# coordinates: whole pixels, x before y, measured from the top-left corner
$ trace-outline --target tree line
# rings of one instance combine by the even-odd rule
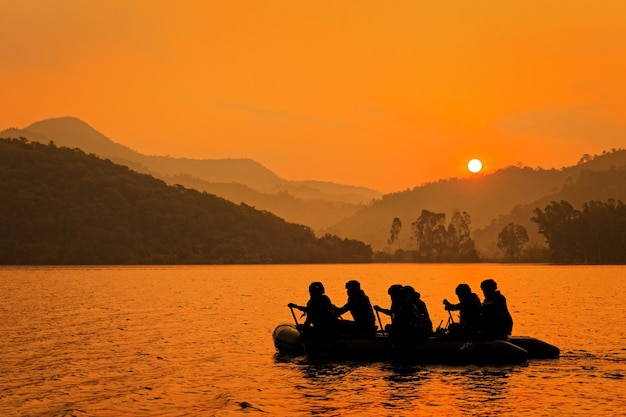
[[[569,202],[562,200],[558,202],[553,201],[542,210],[538,208],[534,210],[534,216],[530,219],[538,225],[539,233],[545,237],[550,250],[551,260],[558,263],[571,264],[626,264],[626,207],[622,201],[610,199],[606,202],[596,201],[589,201],[584,203],[581,210],[575,209]]]
[[[474,241],[470,236],[471,230],[471,220],[469,214],[455,210],[449,222],[446,223],[446,213],[437,213],[424,209],[415,221],[411,223],[410,239],[414,248],[410,249],[404,249],[400,247],[399,235],[402,230],[402,221],[397,216],[393,219],[390,231],[390,237],[388,241],[390,245],[397,244],[398,248],[392,256],[387,256],[383,253],[377,252],[376,259],[380,261],[440,262],[475,262],[479,260]]]
[[[548,248],[539,260],[533,257],[533,261],[541,261],[565,264],[626,264],[626,206],[619,200],[610,199],[606,202],[590,201],[584,203],[581,210],[577,210],[568,201],[552,202],[543,209],[537,208],[533,211],[534,215],[530,220],[538,225],[538,233],[545,238]],[[402,230],[402,221],[397,217],[393,219],[390,230],[389,244],[398,246],[393,254],[376,253],[375,257],[382,261],[437,262],[479,262],[479,256],[475,250],[470,227],[471,222],[469,214],[455,210],[449,223],[446,224],[446,214],[422,210],[420,215],[411,225],[410,233],[411,249],[401,249],[399,236]],[[509,223],[499,232],[497,245],[505,261],[514,262],[529,260],[526,246],[529,240],[527,228],[515,223]]]
[[[395,251],[391,254],[382,252],[372,253],[371,247],[363,242],[328,234],[318,238],[309,227],[290,223],[268,212],[243,204],[237,205],[216,196],[180,186],[170,186],[159,180],[78,150],[29,142],[25,139],[0,139],[0,264],[200,264],[406,262],[480,262],[471,234],[471,219],[468,213],[455,210],[448,222],[445,214],[423,210],[409,226],[410,246],[401,248],[399,237],[404,226],[398,216],[392,220],[388,242]],[[606,202],[588,201],[577,210],[568,201],[552,202],[543,209],[536,208],[531,221],[537,224],[539,233],[546,239],[547,249],[534,254],[533,261],[580,264],[626,264],[626,209],[621,201],[610,199]],[[499,232],[497,245],[505,262],[529,261],[528,232],[521,224],[509,223]]]
[[[330,235],[318,238],[308,226],[289,223],[268,212],[258,210],[245,204],[237,205],[216,196],[180,186],[171,186],[149,175],[141,174],[80,150],[28,142],[23,139],[0,139],[0,264],[26,265],[147,264],[352,263],[372,261],[372,248],[362,242]]]

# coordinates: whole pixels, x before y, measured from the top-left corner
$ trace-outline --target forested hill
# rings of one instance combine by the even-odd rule
[[[329,235],[319,238],[306,226],[288,223],[272,214],[246,205],[236,205],[216,196],[179,186],[168,186],[162,181],[79,150],[28,142],[24,139],[0,139],[0,264],[42,264],[61,265],[110,264],[199,264],[369,262],[373,251],[362,242]]]
[[[176,184],[217,195],[237,204],[241,202],[269,211],[290,222],[306,225],[319,232],[351,215],[366,203],[381,196],[379,192],[363,187],[316,181],[292,181],[280,177],[257,161],[243,158],[194,159],[142,154],[120,143],[115,142],[80,119],[68,116],[41,120],[22,129],[10,128],[0,132],[0,138],[25,138],[30,141],[45,144],[53,142],[59,146],[79,149],[128,167],[138,172],[152,175],[171,185]]]

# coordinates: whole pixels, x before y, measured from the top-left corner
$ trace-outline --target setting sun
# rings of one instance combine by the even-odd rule
[[[468,165],[467,165],[470,172],[475,173],[479,172],[482,168],[482,163],[480,160],[476,159],[473,159],[468,162]]]

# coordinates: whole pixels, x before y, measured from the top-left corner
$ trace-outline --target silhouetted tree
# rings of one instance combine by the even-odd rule
[[[471,222],[470,217],[467,213],[455,210],[449,225],[446,228],[446,217],[444,213],[436,213],[426,210],[422,210],[421,215],[412,225],[417,246],[417,254],[420,259],[431,261],[474,261],[478,259],[474,246],[474,242],[470,237],[470,226]]]
[[[423,209],[420,216],[412,225],[417,245],[417,253],[419,257],[428,260],[436,261],[440,260],[445,252],[447,240],[446,238],[445,213],[436,213]]]
[[[390,237],[388,241],[390,245],[396,242],[398,242],[398,249],[400,249],[399,234],[402,228],[402,224],[401,220],[397,217],[395,217],[392,222],[390,232]]]
[[[598,201],[591,201],[584,203],[580,216],[580,222],[581,238],[579,247],[582,253],[583,263],[595,263],[599,264],[614,263],[622,263],[626,261],[626,206],[620,201],[610,199],[605,203]]]
[[[527,229],[521,225],[512,223],[508,223],[498,235],[497,247],[502,251],[506,260],[511,261],[518,261],[521,257],[522,250],[523,248],[529,240]]]
[[[551,250],[555,261],[565,263],[573,261],[572,256],[575,252],[576,232],[572,227],[580,212],[574,209],[572,205],[566,201],[562,200],[558,203],[553,200],[549,205],[545,207],[545,212],[538,208],[532,212],[536,215],[530,219],[538,225],[538,232],[544,236]]]
[[[475,243],[470,236],[471,232],[471,219],[469,214],[458,210],[454,210],[452,217],[448,226],[448,244],[447,242],[448,256],[448,260],[467,261],[476,261],[478,258],[475,248]]]
[[[584,203],[582,211],[574,209],[568,201],[552,202],[542,210],[538,208],[534,209],[535,216],[530,219],[538,225],[539,233],[543,235],[551,251],[551,255],[556,262],[565,263],[606,264],[620,264],[626,261],[626,207],[621,201],[610,199],[605,203],[593,201]]]

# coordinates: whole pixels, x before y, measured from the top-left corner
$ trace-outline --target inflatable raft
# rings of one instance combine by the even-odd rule
[[[344,335],[331,339],[314,338],[305,336],[292,324],[281,324],[274,329],[273,334],[274,345],[281,354],[292,356],[304,356],[312,360],[338,360],[373,361],[396,360],[420,363],[461,365],[466,364],[519,364],[531,359],[541,359],[558,358],[560,353],[557,347],[535,338],[523,336],[512,336],[505,340],[495,340],[473,339],[436,335],[423,339],[407,342],[393,341],[386,332],[378,331],[371,335]]]

